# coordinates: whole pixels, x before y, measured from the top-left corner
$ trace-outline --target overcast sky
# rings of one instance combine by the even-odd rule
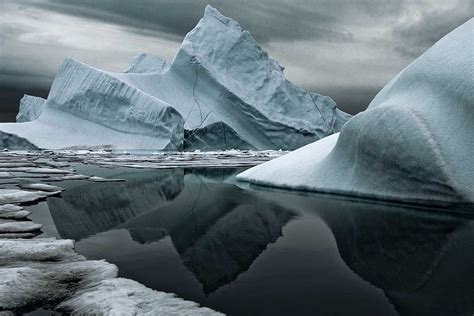
[[[114,71],[123,71],[134,55],[144,52],[171,60],[186,33],[192,29],[202,15],[205,5],[209,3],[225,14],[240,22],[245,29],[249,30],[264,49],[284,66],[287,78],[309,90],[331,96],[341,108],[352,113],[362,110],[387,81],[444,35],[470,18],[474,9],[471,0],[324,0],[218,0],[212,1],[186,0],[0,0],[0,120],[13,120],[16,114],[19,100],[24,93],[46,97],[57,69],[67,55],[99,68]]]

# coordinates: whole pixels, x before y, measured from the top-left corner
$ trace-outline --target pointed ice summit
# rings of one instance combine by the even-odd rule
[[[238,175],[238,179],[271,186],[298,189],[425,204],[449,204],[472,209],[474,205],[474,81],[473,73],[474,20],[473,18],[447,35],[401,72],[382,89],[370,104],[368,110],[355,116],[342,128],[341,132],[306,146],[286,155],[248,170]]]
[[[337,109],[334,101],[328,97],[306,91],[290,83],[283,74],[283,68],[259,47],[249,32],[243,30],[237,22],[220,14],[215,8],[207,6],[203,17],[198,24],[185,38],[179,50],[171,63],[150,55],[143,54],[136,57],[124,73],[115,73],[99,70],[69,58],[61,66],[39,117],[30,116],[30,122],[19,124],[0,124],[4,146],[17,147],[28,142],[31,148],[51,148],[103,146],[124,149],[166,149],[170,150],[221,149],[294,149],[339,131],[349,116]],[[28,108],[21,108],[19,116],[24,117]]]

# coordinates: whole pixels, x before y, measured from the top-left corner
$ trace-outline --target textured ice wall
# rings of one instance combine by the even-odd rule
[[[114,73],[99,70],[68,58],[61,67],[55,79],[42,116],[34,123],[22,125],[0,124],[0,131],[20,136],[40,148],[86,147],[109,147],[125,149],[233,149],[293,149],[338,131],[350,116],[337,109],[333,100],[328,97],[306,92],[285,79],[282,67],[262,50],[248,32],[243,30],[238,23],[222,15],[215,9],[208,6],[203,17],[198,24],[187,36],[171,64],[151,55],[143,54],[136,57],[124,73]]]
[[[251,169],[239,175],[239,179],[261,184],[297,189],[301,189],[428,204],[451,203],[472,209],[474,201],[474,160],[472,156],[474,145],[474,89],[473,74],[474,20],[473,18],[447,35],[395,77],[372,101],[368,110],[355,116],[343,127],[339,137],[335,135],[309,145],[287,155]]]
[[[43,110],[46,100],[42,98],[28,95],[24,95],[24,96],[20,101],[19,112],[16,117],[16,121],[19,123],[22,122],[32,121],[38,118],[41,114]]]
[[[172,63],[171,71],[183,78],[195,77],[194,89],[201,116],[200,127],[220,121],[229,126],[246,142],[258,149],[293,149],[338,131],[349,116],[337,109],[334,102],[328,97],[309,93],[294,85],[285,78],[282,67],[259,47],[249,32],[242,29],[236,21],[222,15],[214,8],[207,6],[203,17],[198,24],[185,38],[178,53]],[[219,90],[203,95],[204,90],[211,90],[213,86],[220,86]]]
[[[9,135],[14,135],[16,139],[24,139],[35,147],[55,149],[73,147],[107,147],[129,149],[162,149],[177,150],[181,145],[184,132],[183,128],[184,122],[180,114],[168,104],[145,93],[107,73],[81,63],[68,57],[59,70],[54,81],[42,114],[39,118],[33,121],[18,124],[12,123],[6,123],[0,124],[0,130]],[[10,140],[6,143],[17,145],[21,142]]]

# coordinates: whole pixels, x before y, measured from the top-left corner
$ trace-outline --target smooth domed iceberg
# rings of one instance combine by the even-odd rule
[[[20,147],[26,140],[32,148],[97,147],[108,147],[124,149],[154,149],[177,150],[212,149],[294,149],[339,131],[349,116],[337,109],[334,101],[328,97],[306,91],[290,83],[283,74],[283,68],[259,47],[249,32],[243,30],[237,22],[220,14],[216,9],[207,6],[203,17],[198,24],[185,38],[177,54],[170,64],[154,56],[143,54],[136,57],[124,73],[116,73],[99,70],[72,59],[67,58],[59,70],[41,114],[35,121],[18,124],[0,124],[0,130],[7,141],[2,142],[4,146]]]
[[[473,207],[474,201],[474,129],[473,36],[474,20],[473,18],[447,35],[407,67],[383,88],[371,103],[368,110],[355,116],[343,127],[341,132],[306,146],[284,156],[248,170],[238,175],[238,179],[260,184],[281,187],[425,204],[444,204]]]

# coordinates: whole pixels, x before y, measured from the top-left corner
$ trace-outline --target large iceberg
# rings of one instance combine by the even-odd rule
[[[441,204],[472,207],[474,200],[474,131],[473,36],[474,20],[473,18],[447,35],[407,67],[384,87],[370,104],[368,110],[355,116],[343,127],[341,132],[306,146],[286,155],[248,170],[238,175],[238,179],[260,184],[281,187],[425,204]]]
[[[68,147],[108,147],[124,149],[153,149],[184,150],[205,149],[294,149],[339,131],[350,115],[336,109],[336,104],[331,98],[314,93],[310,93],[294,85],[285,78],[282,67],[259,47],[248,31],[243,30],[237,22],[220,14],[216,9],[207,6],[203,17],[198,24],[185,38],[179,50],[171,63],[150,55],[143,54],[136,57],[124,73],[116,73],[98,70],[68,57],[60,68],[41,114],[36,120],[19,124],[0,124],[0,131],[6,140],[2,145],[18,147],[27,142],[33,147],[54,149]]]

